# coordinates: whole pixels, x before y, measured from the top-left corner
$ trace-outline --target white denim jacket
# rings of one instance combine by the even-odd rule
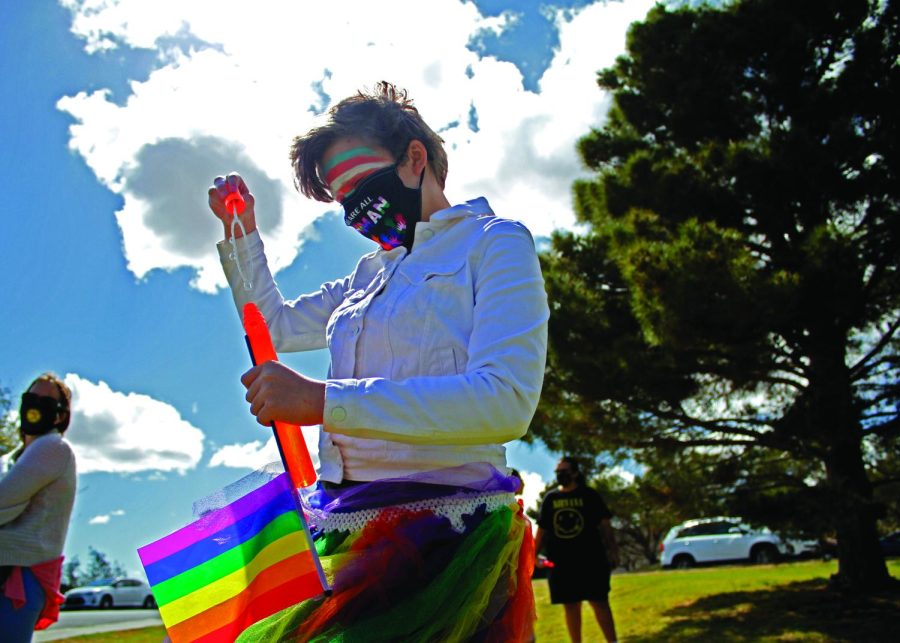
[[[319,291],[286,302],[268,271],[261,238],[255,232],[235,242],[240,259],[254,275],[252,289],[245,292],[227,242],[219,242],[220,257],[239,312],[247,301],[254,301],[265,316],[277,351],[330,350],[331,362],[326,387],[324,422],[319,441],[320,479],[333,482],[376,480],[473,462],[488,462],[501,469],[506,466],[503,443],[524,435],[537,406],[544,374],[549,310],[532,237],[521,223],[496,217],[484,198],[433,213],[428,222],[417,223],[412,253],[402,247],[363,255],[352,275],[323,285]]]

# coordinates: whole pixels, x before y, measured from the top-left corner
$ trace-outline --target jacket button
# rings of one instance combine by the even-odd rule
[[[434,235],[434,231],[429,229],[427,229],[422,232],[422,237],[424,240],[428,240],[432,238]]]
[[[332,409],[331,414],[332,420],[339,422],[345,420],[347,415],[346,410],[342,407],[339,406]]]

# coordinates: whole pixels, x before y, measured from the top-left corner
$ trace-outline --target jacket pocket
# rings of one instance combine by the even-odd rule
[[[465,264],[464,258],[458,258],[439,263],[415,264],[408,265],[404,263],[398,268],[398,272],[410,282],[414,286],[420,286],[426,282],[444,277],[449,277],[460,272]]]
[[[405,267],[399,276],[406,284],[398,290],[391,314],[388,333],[392,354],[397,358],[395,375],[399,378],[421,375],[451,375],[461,372],[455,356],[464,352],[470,334],[474,295],[463,257],[451,262]]]

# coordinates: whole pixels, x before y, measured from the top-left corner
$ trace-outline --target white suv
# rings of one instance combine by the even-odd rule
[[[660,562],[663,567],[680,568],[688,568],[696,564],[732,561],[750,561],[756,563],[771,563],[776,561],[783,555],[793,554],[793,547],[787,544],[766,528],[754,530],[736,518],[724,517],[691,520],[677,525],[669,531],[660,546]]]

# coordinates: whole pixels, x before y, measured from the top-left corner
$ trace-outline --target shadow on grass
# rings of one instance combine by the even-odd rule
[[[900,641],[900,593],[895,592],[872,596],[849,596],[827,590],[827,580],[817,579],[781,585],[773,589],[725,593],[703,597],[693,602],[672,608],[662,614],[671,621],[660,630],[647,637],[629,637],[629,642],[684,641],[706,641],[813,640],[843,642]]]

